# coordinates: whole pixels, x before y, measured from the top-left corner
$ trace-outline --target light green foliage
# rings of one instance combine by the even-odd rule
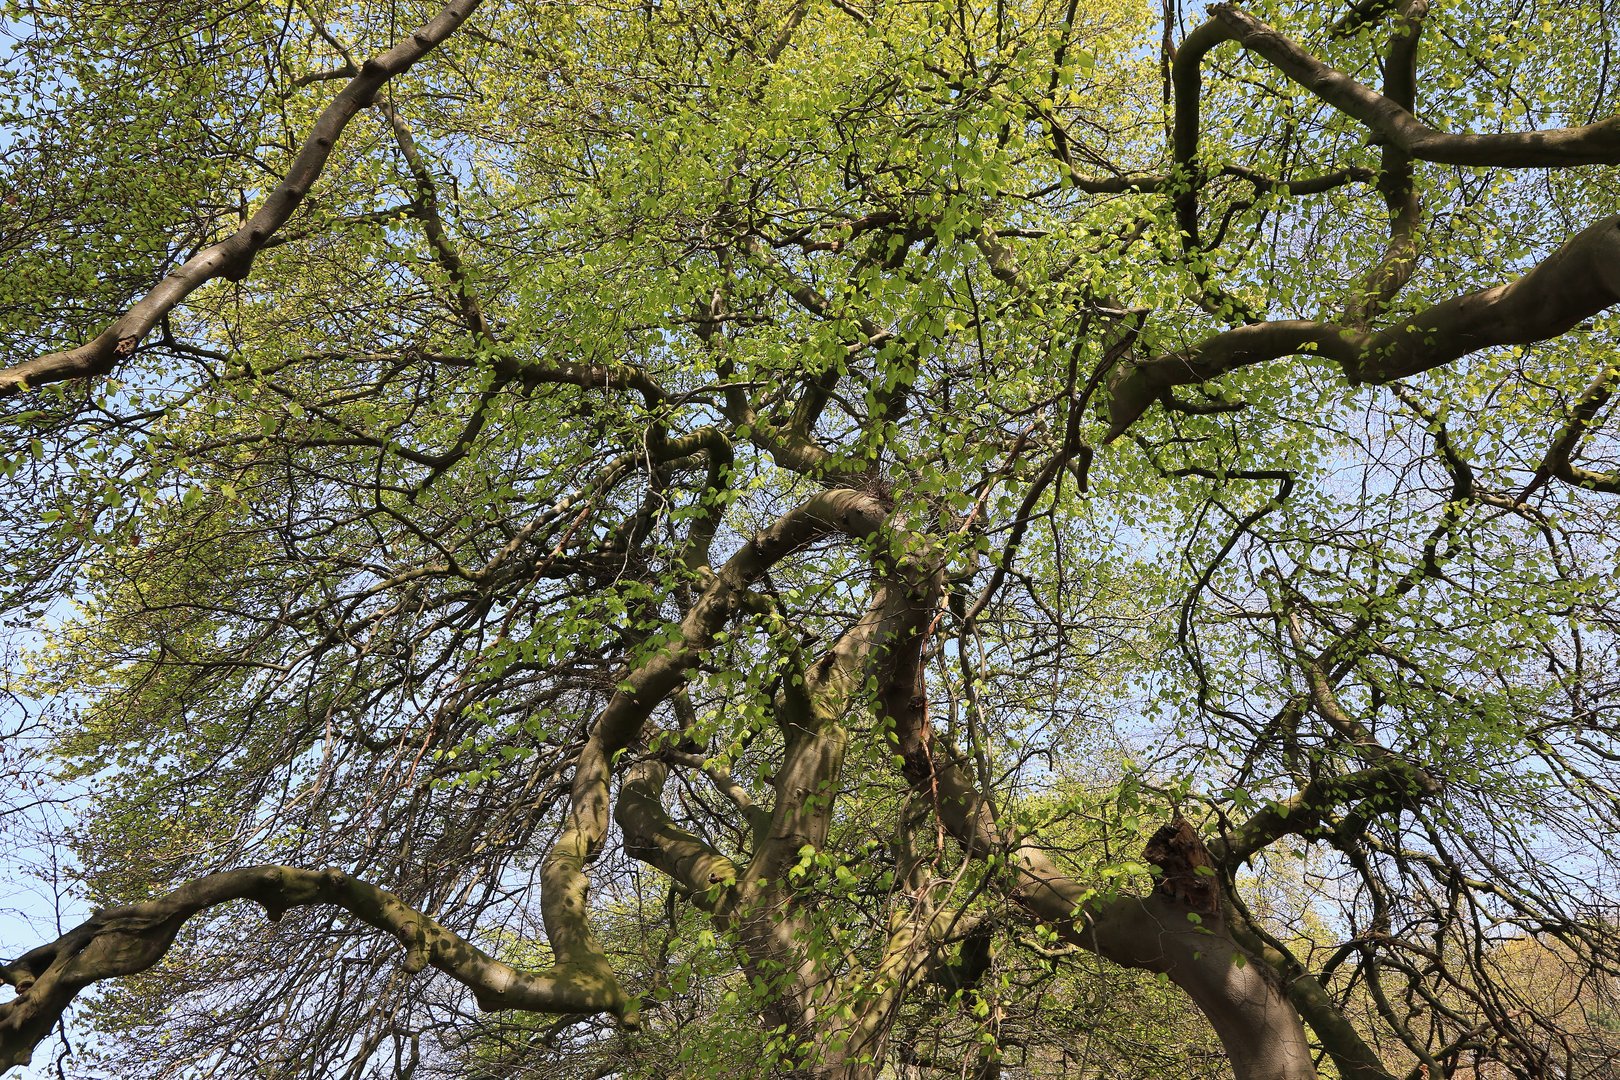
[[[468,1076],[838,1076],[1221,1075],[1223,1050],[1184,996],[1148,973],[1175,965],[1098,944],[1091,919],[1184,886],[1143,851],[1163,825],[1186,818],[1212,847],[1225,910],[1175,912],[1284,990],[1309,978],[1393,1069],[1463,1067],[1469,1030],[1518,1068],[1555,1042],[1487,961],[1488,945],[1539,933],[1593,971],[1618,959],[1593,910],[1616,871],[1616,449],[1601,405],[1572,430],[1583,391],[1619,363],[1612,312],[1532,342],[1485,326],[1457,361],[1358,384],[1318,341],[1179,378],[1109,442],[1131,371],[1202,363],[1198,342],[1268,319],[1377,330],[1528,271],[1620,199],[1613,165],[1521,169],[1414,160],[1254,50],[1228,40],[1203,58],[1197,158],[1175,160],[1168,54],[1195,24],[1132,1],[487,3],[354,116],[308,195],[239,282],[220,275],[189,295],[111,371],[6,397],[0,429],[0,602],[44,629],[20,686],[51,721],[43,768],[80,794],[66,844],[90,902],[132,903],[219,869],[263,863],[339,868],[382,886],[513,965],[543,969],[560,955],[540,922],[540,876],[554,842],[649,779],[662,830],[610,825],[590,846],[590,924],[644,1025],[518,1014],[482,1017],[448,978],[404,976],[374,937],[322,909],[265,929],[231,908],[199,915],[162,965],[102,990],[90,1015],[120,1075],[338,1076],[436,1070]],[[363,65],[438,11],[423,3],[96,3],[4,9],[11,49],[0,69],[0,334],[10,363],[91,339],[177,265],[236,230],[289,172],[318,116]],[[1582,125],[1614,113],[1613,12],[1599,3],[1433,5],[1422,28],[1416,117],[1440,131],[1483,134]],[[1408,1],[1345,26],[1346,5],[1263,1],[1243,10],[1375,89]],[[727,593],[724,576],[813,495],[837,488],[871,501],[881,525],[824,524]],[[1392,229],[1377,183],[1406,167],[1421,198],[1408,282],[1350,326]],[[607,717],[645,707],[600,796],[575,784]],[[971,841],[945,766],[969,784],[993,847]],[[1566,430],[1592,482],[1568,482],[1543,463]],[[1344,1066],[1324,1017],[1299,1006],[1324,1069]],[[1061,919],[1029,896],[1043,873],[1064,878]],[[636,695],[665,661],[681,667],[648,701]],[[921,660],[914,688],[890,685],[908,655]],[[1198,238],[1177,214],[1196,188]],[[1380,767],[1382,788],[1339,795]]]

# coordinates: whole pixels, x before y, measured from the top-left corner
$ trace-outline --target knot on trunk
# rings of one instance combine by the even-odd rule
[[[1143,852],[1144,859],[1161,871],[1154,890],[1206,915],[1218,914],[1220,906],[1220,886],[1213,860],[1204,844],[1190,823],[1179,814],[1170,824],[1162,827],[1151,837]]]

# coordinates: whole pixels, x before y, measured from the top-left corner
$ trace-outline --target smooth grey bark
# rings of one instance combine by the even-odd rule
[[[169,274],[94,339],[78,347],[40,356],[0,370],[0,399],[49,383],[107,374],[129,355],[169,312],[200,286],[219,277],[238,282],[246,278],[257,255],[294,213],[324,169],[335,145],[352,118],[373,102],[387,81],[405,72],[455,32],[477,8],[482,0],[453,0],[428,21],[410,32],[379,56],[367,60],[319,115],[285,174],[260,207],[228,238],[199,250]]]
[[[1411,157],[1442,164],[1520,168],[1555,168],[1620,162],[1620,117],[1578,127],[1484,134],[1443,132],[1419,121],[1401,99],[1381,94],[1317,59],[1285,35],[1233,5],[1219,4],[1210,7],[1212,29],[1196,31],[1209,34],[1206,49],[1223,40],[1234,40],[1269,63],[1282,74],[1339,111],[1361,123]]]
[[[1608,216],[1576,234],[1525,275],[1512,282],[1470,292],[1433,305],[1377,332],[1367,332],[1329,321],[1277,320],[1238,327],[1209,337],[1185,349],[1116,368],[1111,377],[1109,441],[1124,433],[1151,405],[1174,386],[1203,383],[1244,367],[1293,355],[1317,355],[1336,362],[1351,383],[1387,383],[1450,364],[1461,357],[1494,346],[1536,343],[1553,338],[1620,302],[1620,216]]]
[[[237,899],[254,900],[276,921],[290,908],[328,903],[343,908],[367,924],[387,932],[407,948],[403,966],[413,974],[431,965],[470,988],[482,1010],[519,1009],[558,1013],[613,1012],[631,1025],[637,1021],[631,1004],[609,970],[563,962],[546,971],[524,971],[500,962],[393,894],[334,869],[319,871],[266,864],[201,877],[157,900],[103,910],[62,936],[0,967],[0,981],[15,988],[16,997],[0,1006],[0,1069],[29,1063],[34,1047],[49,1034],[77,993],[95,982],[146,970],[163,957],[185,920],[209,908]]]
[[[902,761],[902,773],[960,846],[973,858],[1000,858],[1009,869],[1011,901],[1073,943],[1124,966],[1163,973],[1189,994],[1221,1039],[1238,1080],[1316,1080],[1314,1057],[1299,1015],[1269,967],[1256,961],[1229,933],[1221,910],[1201,912],[1158,891],[1146,897],[1123,896],[1100,905],[1038,845],[1002,829],[990,803],[947,747],[936,740],[926,711],[923,650],[934,629],[932,617],[944,584],[937,566],[909,558],[890,570],[891,587],[904,591],[909,601],[901,611],[908,616],[894,639],[880,692],[880,711],[892,725],[892,746]]]
[[[1229,1057],[1237,1080],[1315,1080],[1318,1073],[1299,1013],[1270,968],[1233,939],[1224,913],[1203,914],[1158,892],[1146,897],[1122,896],[1101,905],[1086,899],[1087,891],[1061,871],[1039,847],[1003,834],[983,797],[960,766],[941,759],[942,750],[936,747],[924,754],[919,750],[907,755],[907,772],[914,784],[937,797],[939,812],[951,834],[976,855],[1005,854],[1017,879],[1011,898],[1029,913],[1058,930],[1066,940],[1124,966],[1164,974],[1190,996],[1210,1022]]]

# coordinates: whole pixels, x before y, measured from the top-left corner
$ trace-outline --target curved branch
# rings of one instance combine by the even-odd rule
[[[439,13],[375,58],[369,59],[321,112],[286,173],[257,211],[232,235],[193,254],[94,339],[78,347],[41,356],[0,370],[0,399],[40,385],[110,373],[120,361],[128,357],[158,323],[197,288],[218,277],[237,282],[246,278],[258,253],[294,213],[324,169],[332,151],[351,118],[373,102],[386,82],[407,70],[446,39],[476,10],[481,0],[452,0]]]
[[[1346,307],[1346,322],[1365,329],[1409,281],[1417,266],[1417,230],[1423,210],[1415,181],[1412,157],[1397,146],[1387,144],[1383,149],[1377,185],[1390,219],[1390,238],[1383,253],[1354,286]],[[1427,9],[1427,0],[1401,0],[1384,63],[1384,94],[1409,112],[1415,108],[1419,44]]]
[[[1238,1080],[1311,1080],[1318,1075],[1297,1014],[1284,992],[1226,931],[1224,916],[1212,916],[1197,924],[1187,918],[1192,909],[1182,901],[1158,892],[1146,897],[1124,896],[1102,904],[1092,899],[1093,893],[1063,873],[1039,846],[1009,835],[994,821],[985,798],[974,787],[966,772],[935,748],[924,752],[906,755],[906,774],[916,789],[933,793],[941,820],[950,834],[976,858],[1002,857],[1016,880],[1009,899],[1058,931],[1066,940],[1124,966],[1165,974],[1191,996],[1221,1038]]]
[[[674,823],[660,800],[669,768],[659,760],[647,759],[631,767],[621,789],[614,816],[625,837],[625,849],[628,855],[658,869],[687,892],[689,900],[701,909],[712,914],[721,910],[727,888],[740,877],[737,865],[696,834]]]
[[[1581,440],[1590,429],[1598,414],[1610,400],[1620,377],[1620,368],[1609,367],[1589,384],[1571,410],[1569,422],[1548,450],[1530,483],[1516,500],[1521,502],[1550,476],[1574,485],[1620,495],[1620,473],[1593,470],[1574,464],[1573,459]]]
[[[393,894],[334,869],[319,871],[265,864],[213,874],[187,884],[157,900],[105,909],[56,940],[0,967],[0,981],[15,987],[17,996],[0,1006],[0,1069],[29,1063],[34,1047],[48,1035],[78,993],[95,982],[147,970],[167,953],[184,921],[204,910],[236,899],[259,902],[273,922],[291,908],[328,903],[343,908],[370,926],[386,931],[407,948],[403,967],[413,974],[431,965],[471,989],[481,1010],[515,1009],[562,1014],[612,1012],[630,1025],[637,1023],[633,1005],[611,978],[563,962],[546,971],[525,971],[500,962],[430,917],[410,907]]]
[[[1233,937],[1280,975],[1289,1001],[1314,1032],[1323,1049],[1345,1080],[1394,1080],[1394,1075],[1384,1067],[1362,1033],[1347,1019],[1342,1009],[1318,978],[1306,969],[1287,949],[1254,926],[1246,914],[1234,905],[1228,917]]]
[[[1207,844],[1213,857],[1230,871],[1284,836],[1313,834],[1333,810],[1351,803],[1368,811],[1409,806],[1415,799],[1437,792],[1432,777],[1406,760],[1394,755],[1355,772],[1311,781],[1293,796],[1268,804],[1239,825]]]
[[[541,863],[541,907],[547,936],[560,961],[614,978],[609,961],[590,928],[586,902],[589,884],[586,868],[599,851],[610,822],[610,783],[618,757],[638,740],[652,711],[683,684],[702,652],[745,601],[748,590],[772,565],[830,534],[864,538],[878,530],[887,509],[873,495],[847,488],[820,492],[754,536],[714,574],[675,631],[674,639],[632,670],[598,716],[575,766],[570,792],[570,811],[563,831]]]
[[[1376,333],[1361,332],[1335,323],[1304,320],[1281,320],[1239,327],[1212,336],[1184,350],[1115,369],[1111,381],[1109,441],[1122,434],[1172,386],[1201,383],[1243,367],[1295,355],[1317,355],[1336,361],[1352,383],[1385,383],[1441,367],[1471,353],[1494,346],[1529,344],[1553,338],[1620,302],[1620,214],[1602,219],[1573,237],[1524,276],[1512,282],[1468,293],[1436,304]]]
[[[1578,127],[1489,134],[1458,134],[1443,132],[1423,123],[1398,101],[1379,93],[1312,56],[1288,37],[1233,5],[1217,4],[1209,9],[1220,30],[1204,30],[1208,23],[1193,32],[1215,38],[1205,50],[1222,40],[1235,40],[1267,61],[1281,73],[1339,111],[1363,124],[1413,158],[1444,164],[1522,168],[1549,168],[1620,163],[1620,117]]]
[[[973,859],[992,860],[1009,871],[1009,900],[1057,930],[1068,941],[1122,965],[1166,974],[1192,997],[1220,1036],[1238,1080],[1312,1080],[1317,1074],[1301,1022],[1283,992],[1226,932],[1220,914],[1196,921],[1186,903],[1157,891],[1148,897],[1122,896],[1105,904],[1062,871],[1043,848],[999,824],[989,800],[931,731],[922,674],[922,651],[933,630],[926,613],[931,604],[918,603],[897,630],[880,687],[880,715],[888,727],[888,739],[913,790],[931,806],[942,826]],[[936,592],[944,583],[922,565],[901,566],[912,591]]]
[[[1217,20],[1212,19],[1201,24],[1186,36],[1172,61],[1171,78],[1175,101],[1172,136],[1174,204],[1178,231],[1195,244],[1197,235],[1197,194],[1196,159],[1201,127],[1201,67],[1204,56],[1218,45],[1233,38],[1232,30]]]

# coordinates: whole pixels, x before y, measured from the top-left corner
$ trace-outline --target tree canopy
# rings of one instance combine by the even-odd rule
[[[1376,0],[1149,6],[1134,0],[459,0],[7,1],[0,95],[0,592],[9,628],[6,827],[70,873],[94,915],[56,940],[3,943],[0,1067],[23,1063],[60,1023],[97,1034],[70,1062],[79,1075],[708,1077],[1225,1076],[1256,1080],[1613,1076],[1620,1057],[1620,730],[1620,447],[1608,408],[1620,377],[1620,81],[1612,0]],[[65,831],[32,838],[25,806],[44,787],[71,803]]]

